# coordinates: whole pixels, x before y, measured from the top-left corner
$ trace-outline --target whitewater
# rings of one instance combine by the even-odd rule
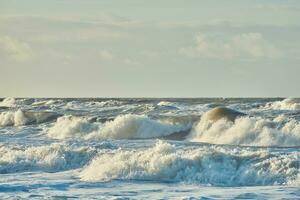
[[[78,99],[42,98],[0,98],[0,199],[300,199],[300,98],[195,98],[191,99],[111,98],[84,98]]]

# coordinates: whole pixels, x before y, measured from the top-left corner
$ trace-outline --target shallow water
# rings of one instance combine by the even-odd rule
[[[66,199],[70,198],[89,199],[227,199],[300,199],[300,99],[130,99],[20,99],[6,98],[0,104],[0,199],[19,198],[30,199]],[[207,111],[217,106],[227,107],[247,114],[232,121],[223,119],[213,122],[205,118]]]

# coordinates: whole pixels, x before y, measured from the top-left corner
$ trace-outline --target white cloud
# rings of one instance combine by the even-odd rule
[[[33,58],[33,52],[31,48],[28,43],[23,42],[11,37],[7,36],[0,36],[0,57],[6,59],[13,60],[19,62],[27,61]]]
[[[122,35],[118,32],[107,29],[106,29],[95,27],[91,28],[84,28],[70,31],[66,29],[62,30],[52,30],[52,33],[44,33],[32,40],[35,40],[43,42],[62,42],[60,41],[67,42],[72,42],[76,43],[78,42],[99,41],[105,41],[116,40],[122,38]]]
[[[31,17],[27,16],[19,17],[21,16],[11,17],[0,17],[0,26],[6,27],[6,29],[0,30],[3,35],[14,35],[20,38],[26,38],[27,41],[35,42],[50,43],[59,43],[64,42],[72,43],[89,42],[93,41],[98,42],[114,41],[126,38],[126,33],[117,26],[109,22],[98,20],[100,21],[94,20],[96,21],[81,20],[74,17],[74,19],[63,18],[43,17]],[[12,23],[15,26],[11,26]]]
[[[294,11],[299,11],[300,9],[298,6],[295,5],[291,6],[293,5],[280,4],[274,5],[276,4],[260,4],[256,6],[258,7],[257,8],[262,10],[269,11],[289,11],[287,12]]]
[[[101,50],[99,53],[99,57],[100,59],[105,61],[109,61],[113,60],[114,57],[112,53],[106,50]]]
[[[141,63],[136,60],[129,58],[125,58],[123,61],[125,65],[129,66],[131,68],[141,68]]]
[[[276,58],[281,56],[281,51],[275,47],[265,39],[261,33],[250,32],[232,36],[226,39],[221,38],[216,36],[209,36],[199,33],[196,36],[196,44],[190,47],[182,48],[178,51],[182,54],[192,57],[200,57],[216,59],[232,59],[236,58],[247,59],[272,58]]]

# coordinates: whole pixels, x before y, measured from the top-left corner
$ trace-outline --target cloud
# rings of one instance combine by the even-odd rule
[[[18,40],[14,38],[7,36],[0,36],[0,57],[4,59],[15,60],[13,61],[21,62],[31,60],[33,57],[33,52],[29,44],[26,43]]]
[[[264,39],[262,33],[252,32],[235,35],[225,39],[218,36],[208,36],[199,32],[196,36],[196,45],[179,49],[179,53],[191,57],[199,57],[215,59],[234,59],[238,58],[243,59],[249,59],[272,58],[276,58],[282,55],[281,51],[272,45],[271,43]]]
[[[279,4],[278,5],[270,4],[272,5],[268,4],[261,4],[257,5],[257,8],[265,11],[289,11],[287,12],[293,11],[298,12],[300,9],[300,7],[295,5],[291,6],[293,5]]]
[[[99,55],[99,57],[100,59],[105,61],[109,61],[113,60],[114,57],[112,53],[106,50],[101,50],[98,55]]]
[[[130,58],[127,58],[123,59],[123,62],[124,64],[132,69],[137,69],[142,68],[142,63],[141,63],[138,61],[134,59]]]
[[[119,26],[113,24],[113,22],[100,20],[81,20],[74,17],[74,19],[64,18],[44,17],[18,16],[13,17],[0,17],[0,25],[6,28],[1,30],[2,34],[10,35],[14,35],[19,38],[26,38],[27,41],[47,43],[57,43],[66,42],[70,43],[91,42],[98,42],[113,41],[123,39],[126,37],[126,33],[123,32]],[[12,23],[15,26],[11,26]]]

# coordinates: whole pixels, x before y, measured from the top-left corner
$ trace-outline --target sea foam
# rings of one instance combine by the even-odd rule
[[[38,112],[24,111],[20,109],[16,111],[12,111],[4,112],[0,113],[0,126],[18,126],[32,124],[36,123],[37,124],[50,121],[54,119],[59,116],[56,113],[52,112]]]
[[[217,144],[249,145],[256,146],[300,146],[300,123],[294,119],[289,119],[281,115],[274,119],[267,119],[260,117],[252,117],[246,116],[240,117],[232,121],[227,120],[223,118],[215,122],[208,119],[205,114],[201,118],[199,122],[195,125],[190,134],[189,139],[193,141],[203,142]]]
[[[1,103],[0,101],[0,107],[12,107],[16,106],[16,99],[11,97],[8,97],[4,99],[3,100]]]
[[[277,101],[269,103],[266,104],[264,108],[266,109],[283,110],[300,110],[300,103],[296,101],[297,100],[290,98],[286,98],[288,99],[285,99],[281,101]]]
[[[124,150],[120,149],[113,152],[101,154],[94,158],[91,163],[87,166],[79,173],[79,177],[85,181],[110,181],[114,179],[131,180],[131,179],[138,180],[167,181],[228,186],[265,185],[284,184],[295,181],[299,173],[299,161],[300,155],[298,151],[288,155],[278,155],[263,151],[259,152],[232,151],[210,148],[192,148],[179,149],[172,145],[166,142],[158,141],[153,147],[140,150]]]
[[[82,118],[69,116],[65,116],[58,118],[56,123],[48,129],[48,136],[53,138],[60,139],[75,137],[80,137],[84,139],[108,139],[106,138],[115,139],[139,139],[154,138],[166,136],[179,131],[185,130],[188,128],[184,125],[174,124],[169,123],[165,123],[151,119],[146,116],[142,115],[136,115],[128,114],[126,115],[121,115],[115,118],[114,120],[103,123],[93,123],[89,122],[86,118]]]
[[[54,144],[50,145],[34,147],[28,147],[26,148],[22,147],[18,147],[0,146],[0,173],[10,173],[28,171],[43,171],[52,172],[79,167],[87,163],[89,159],[93,156],[95,152],[93,148],[81,148],[73,149],[60,144]]]

